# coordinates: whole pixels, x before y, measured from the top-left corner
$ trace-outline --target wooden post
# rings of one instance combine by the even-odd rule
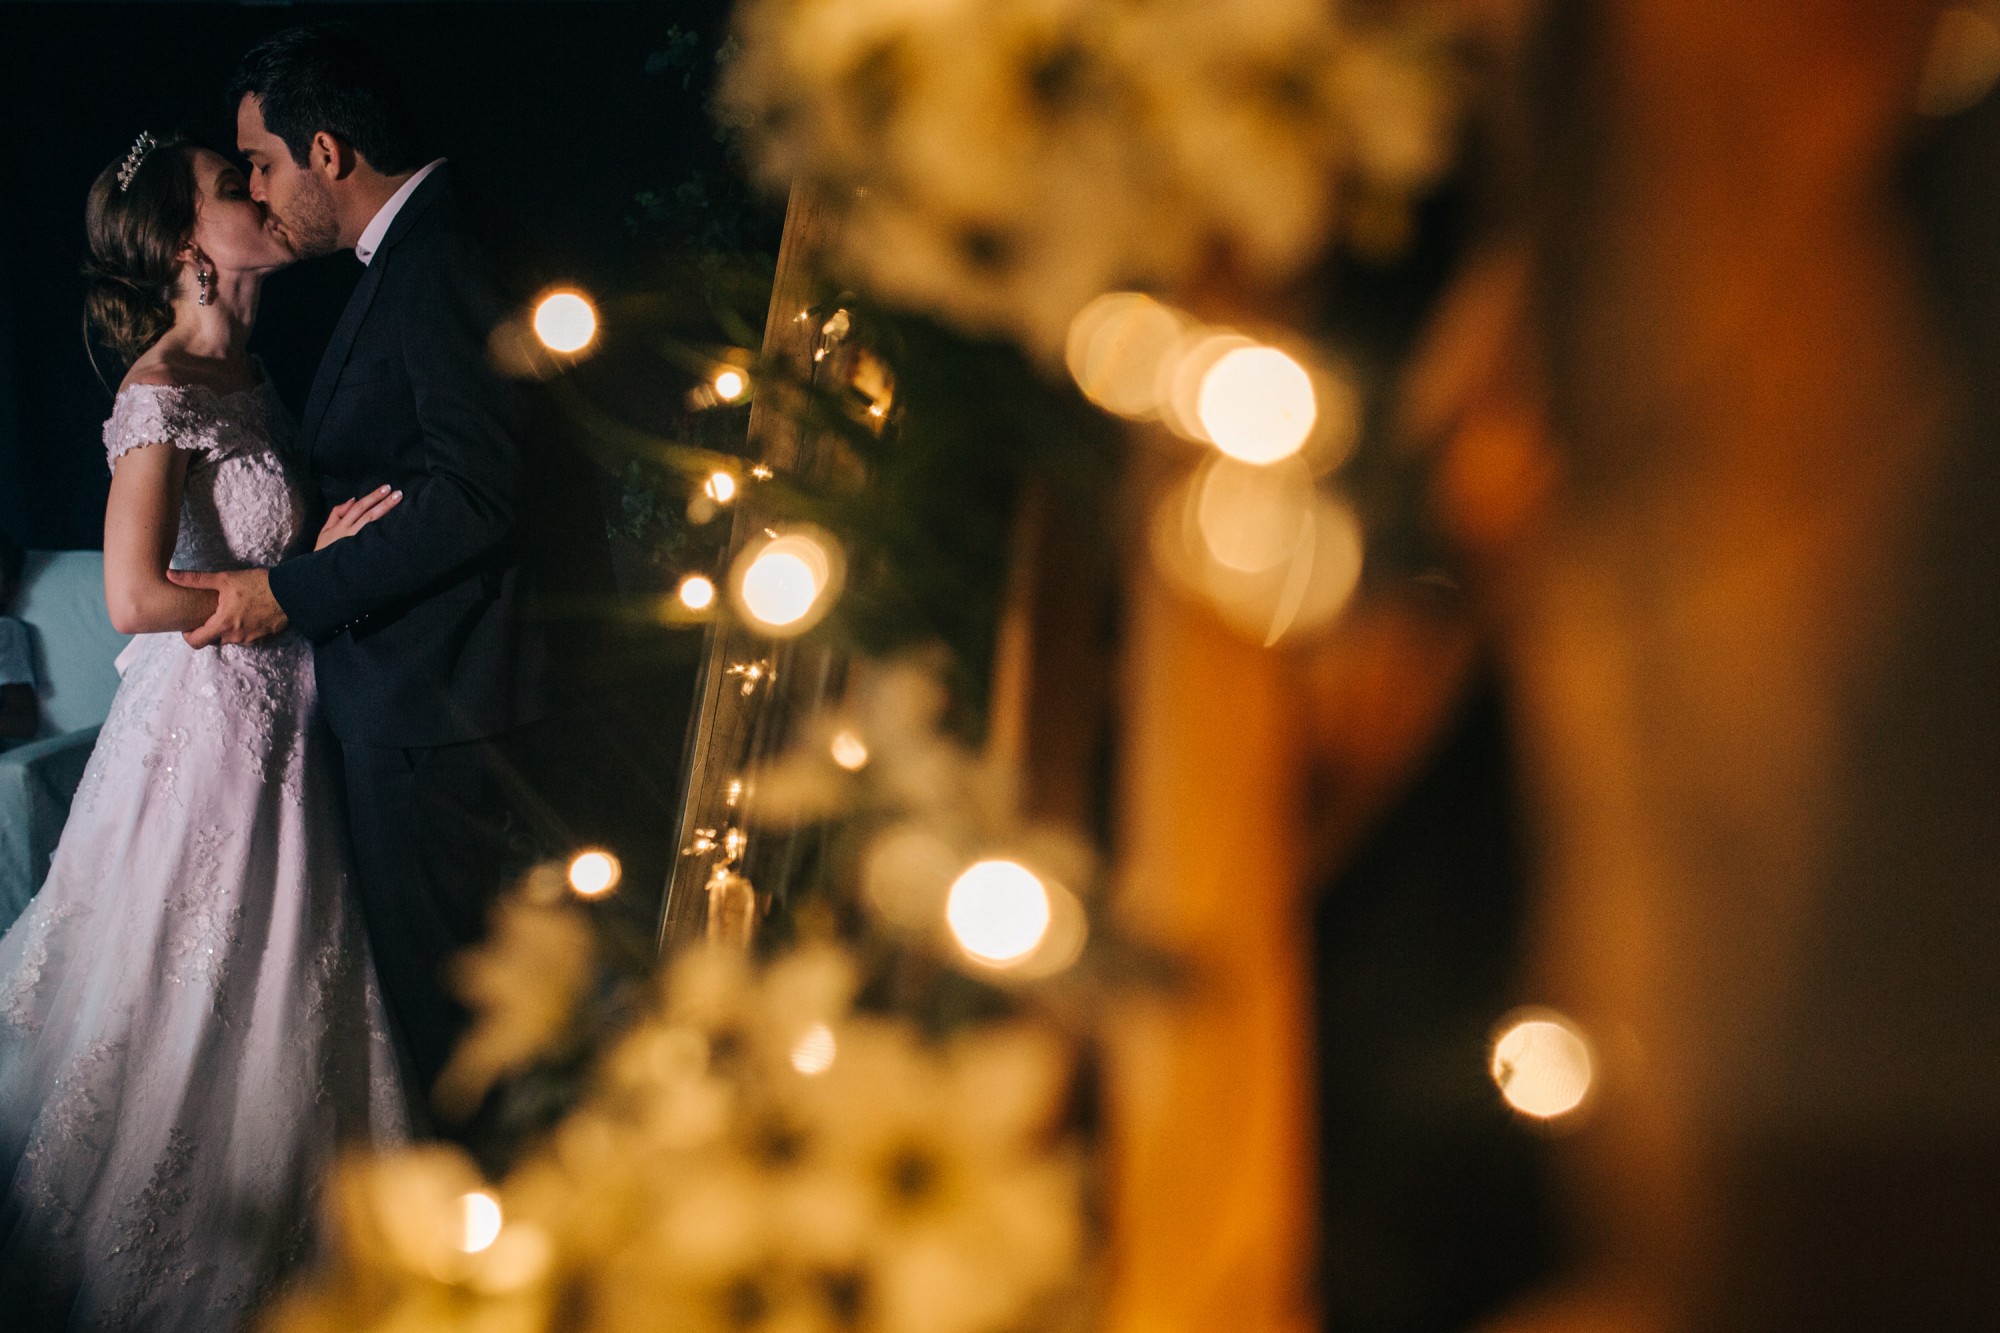
[[[1141,549],[1126,572],[1128,647],[1122,675],[1119,915],[1130,928],[1174,950],[1194,968],[1186,994],[1127,1003],[1110,1024],[1106,1073],[1112,1252],[1107,1328],[1114,1333],[1269,1333],[1315,1327],[1309,1292],[1314,1174],[1301,808],[1306,741],[1287,657],[1249,643],[1164,586]]]

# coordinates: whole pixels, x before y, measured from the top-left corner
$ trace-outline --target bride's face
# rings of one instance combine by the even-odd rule
[[[195,153],[194,171],[199,193],[193,243],[220,272],[266,272],[291,263],[294,256],[271,224],[264,206],[251,198],[245,176],[220,154],[204,149]]]

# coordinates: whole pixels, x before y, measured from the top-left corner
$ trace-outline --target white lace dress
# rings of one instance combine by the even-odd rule
[[[407,1137],[406,1102],[357,911],[347,888],[338,786],[315,715],[310,645],[289,634],[263,645],[192,650],[174,632],[139,636],[121,658],[123,680],[90,760],[44,888],[0,944],[0,1329],[230,1330],[305,1250],[316,1182],[338,1144]],[[279,452],[290,424],[270,388],[224,397],[202,389],[133,386],[120,393],[104,435],[112,463],[130,447],[163,442],[191,453],[175,566],[213,571],[273,563],[307,540],[303,496]]]

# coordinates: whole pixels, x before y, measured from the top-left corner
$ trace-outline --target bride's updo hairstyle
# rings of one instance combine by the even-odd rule
[[[164,334],[174,323],[172,300],[181,264],[174,256],[192,239],[200,194],[194,173],[194,147],[175,134],[158,141],[128,172],[131,155],[122,156],[100,172],[87,195],[86,226],[90,256],[84,266],[87,317],[105,344],[130,363]]]

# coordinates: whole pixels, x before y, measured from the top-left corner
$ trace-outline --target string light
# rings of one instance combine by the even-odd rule
[[[789,1055],[789,1061],[794,1070],[807,1077],[817,1076],[831,1068],[837,1057],[837,1041],[831,1029],[825,1023],[818,1023],[809,1028],[794,1045]]]
[[[498,1201],[490,1194],[483,1191],[475,1191],[463,1195],[460,1200],[461,1224],[460,1249],[469,1254],[476,1254],[489,1248],[499,1236],[502,1228],[502,1212]]]
[[[565,354],[576,354],[587,348],[596,337],[598,325],[597,313],[589,300],[579,292],[566,290],[550,293],[537,304],[532,321],[536,336],[551,350]]]
[[[677,598],[688,610],[701,611],[710,607],[715,600],[716,590],[712,581],[703,575],[693,574],[683,579],[677,589]]]
[[[727,668],[725,675],[741,679],[740,693],[744,697],[749,697],[763,681],[775,679],[775,670],[767,660],[747,663],[735,663]]]
[[[717,372],[712,381],[712,386],[716,396],[724,402],[734,402],[743,396],[748,387],[748,380],[739,370],[728,368]]]
[[[831,601],[831,593],[838,575],[838,549],[830,539],[804,529],[776,534],[739,555],[731,590],[740,610],[763,632],[786,635],[799,633],[821,618]]]
[[[704,485],[704,493],[717,504],[727,504],[735,497],[737,485],[734,477],[726,471],[718,470],[709,475]]]
[[[870,757],[868,748],[860,736],[851,730],[842,729],[833,736],[830,743],[830,754],[837,765],[850,772],[859,770],[866,765]]]
[[[1311,377],[1295,359],[1275,347],[1253,346],[1233,348],[1215,359],[1201,374],[1196,394],[1196,414],[1206,437],[1228,456],[1253,464],[1268,464],[1297,454],[1311,434],[1318,415]]]
[[[1508,1104],[1521,1113],[1539,1119],[1553,1119],[1570,1114],[1585,1103],[1595,1079],[1590,1045],[1574,1025],[1560,1014],[1545,1010],[1530,1010],[1507,1021],[1493,1045],[1490,1064],[1491,1076]]]
[[[1033,953],[1047,935],[1053,916],[1049,892],[1040,879],[1027,868],[1011,860],[980,860],[960,874],[950,887],[945,910],[947,924],[958,945],[974,960],[990,966],[1004,967],[1019,963]]]
[[[622,874],[622,868],[616,857],[602,850],[588,850],[575,856],[569,865],[568,880],[571,888],[582,897],[593,898],[600,896],[615,888]]]

